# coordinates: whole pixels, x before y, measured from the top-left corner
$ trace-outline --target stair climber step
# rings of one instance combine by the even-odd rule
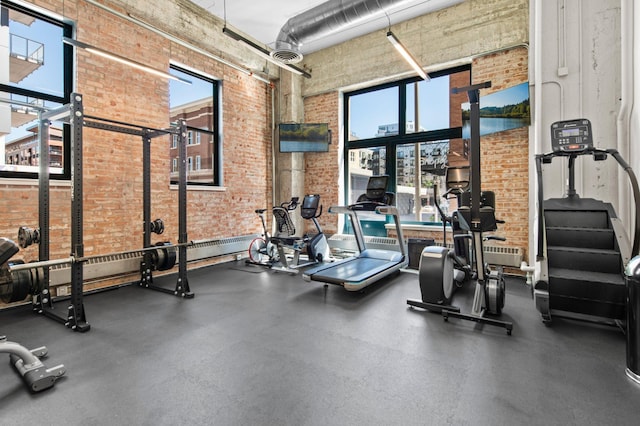
[[[551,309],[582,313],[583,314],[618,319],[624,319],[626,306],[626,289],[624,278],[621,273],[611,274],[587,271],[580,271],[561,268],[549,268],[550,305]]]
[[[619,251],[576,247],[548,246],[547,251],[549,268],[560,268],[581,271],[597,272],[609,274],[621,274],[622,270],[621,256]]]
[[[544,213],[546,227],[559,227],[593,228],[610,228],[609,215],[606,210],[584,211],[562,210],[545,210]]]
[[[546,233],[547,244],[550,246],[556,246],[575,247],[599,249],[611,250],[615,250],[615,237],[613,229],[576,228],[574,227],[551,227],[547,226]]]

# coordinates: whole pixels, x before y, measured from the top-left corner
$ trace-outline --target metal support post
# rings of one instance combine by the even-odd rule
[[[70,114],[71,136],[71,177],[72,183],[71,206],[71,215],[72,231],[71,240],[72,256],[79,258],[84,257],[83,232],[83,163],[82,159],[83,145],[83,110],[82,95],[75,93],[71,94]],[[74,331],[85,332],[89,330],[90,326],[86,321],[86,316],[83,303],[83,262],[72,262],[71,267],[71,303],[68,307],[68,313],[66,325]]]
[[[188,298],[193,298],[194,296],[190,289],[187,277],[187,249],[186,244],[188,239],[187,232],[187,127],[185,119],[179,121],[179,183],[178,205],[179,213],[179,246],[178,250],[179,260],[179,265],[178,280],[176,284],[176,295]]]

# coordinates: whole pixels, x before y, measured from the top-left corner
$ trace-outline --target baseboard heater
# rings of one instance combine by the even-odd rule
[[[92,258],[84,263],[83,278],[89,280],[105,278],[134,273],[140,271],[140,263],[143,257],[143,251],[109,255]],[[210,240],[196,241],[187,248],[187,261],[192,262],[227,255],[231,255],[247,251],[250,243],[258,234]],[[50,267],[50,286],[57,286],[71,283],[71,268],[69,263]]]
[[[520,247],[496,246],[483,244],[485,262],[491,265],[497,265],[520,268],[523,259],[523,251]],[[453,249],[452,244],[447,244],[448,249]],[[436,243],[436,245],[443,245],[440,243]]]
[[[489,245],[483,245],[485,257],[485,262],[494,265],[499,265],[511,267],[520,267],[523,259],[523,252],[521,248]],[[354,235],[347,234],[335,234],[328,239],[330,248],[339,250],[357,252],[358,250]],[[365,236],[365,241],[367,248],[371,248],[400,251],[400,249],[395,238],[369,236]],[[452,248],[452,246],[448,244],[448,248]]]
[[[329,247],[333,250],[337,250],[357,252],[358,250],[357,244],[354,235],[348,234],[333,234],[328,240]],[[400,248],[398,244],[398,240],[394,238],[375,236],[364,236],[366,248],[388,250],[392,250],[400,252]]]

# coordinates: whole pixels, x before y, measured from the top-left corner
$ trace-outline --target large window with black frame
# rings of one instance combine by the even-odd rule
[[[39,158],[38,115],[40,111],[57,108],[69,102],[72,85],[73,68],[72,47],[63,44],[62,37],[72,37],[72,27],[64,23],[61,18],[8,1],[0,2],[0,177],[36,178],[39,168]],[[68,125],[53,121],[49,126],[50,177],[54,179],[69,179],[70,174],[69,135]]]
[[[221,182],[220,172],[219,115],[219,82],[213,78],[186,68],[171,64],[170,73],[193,83],[188,85],[178,81],[170,80],[170,122],[176,122],[180,119],[185,119],[187,127],[187,184],[192,185],[219,186]],[[171,183],[178,183],[178,163],[179,151],[177,136],[172,136],[169,141],[171,160],[170,172]]]
[[[430,81],[414,78],[350,92],[344,94],[345,150],[345,195],[348,203],[354,203],[359,195],[365,192],[369,175],[387,174],[396,195],[395,202],[403,223],[432,223],[441,221],[434,204],[434,186],[438,186],[440,195],[444,192],[446,166],[452,161],[459,163],[466,162],[462,132],[462,113],[459,95],[451,95],[451,88],[470,85],[470,65],[432,73]],[[441,204],[447,214],[451,207],[446,200],[442,200]]]

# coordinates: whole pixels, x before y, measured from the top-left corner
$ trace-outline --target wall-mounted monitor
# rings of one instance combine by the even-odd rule
[[[328,152],[331,141],[331,133],[327,123],[281,123],[278,128],[279,138],[279,151],[283,153],[289,152]]]
[[[480,136],[521,127],[529,126],[531,122],[529,87],[529,83],[525,82],[515,86],[486,95],[481,94],[479,102],[480,126]],[[463,123],[462,136],[464,140],[470,138],[470,103],[462,103],[462,115]]]

